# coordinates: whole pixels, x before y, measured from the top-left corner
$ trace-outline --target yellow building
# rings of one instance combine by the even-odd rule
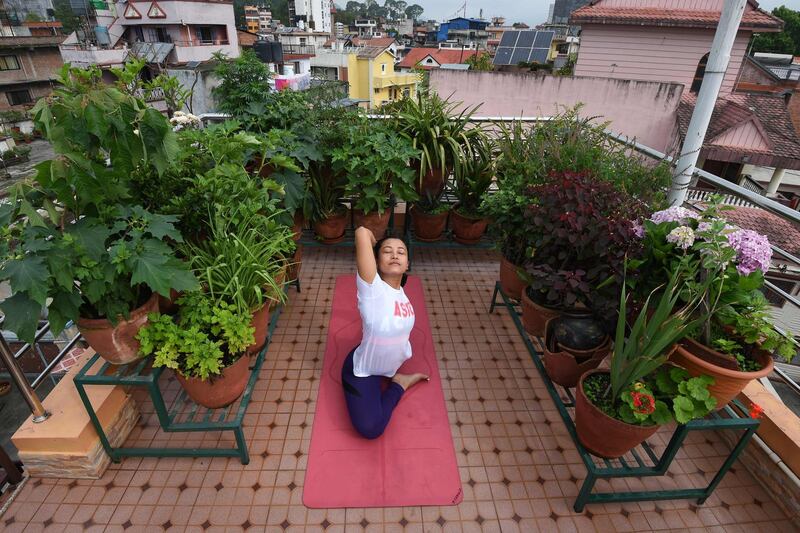
[[[387,49],[379,47],[366,47],[348,55],[347,81],[349,82],[349,97],[364,102],[368,108],[376,108],[386,103],[406,97],[416,97],[417,86],[420,80],[419,75],[415,73],[401,73],[395,72],[395,58]]]

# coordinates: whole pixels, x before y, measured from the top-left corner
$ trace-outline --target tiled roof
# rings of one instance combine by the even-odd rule
[[[407,68],[412,68],[419,62],[429,55],[439,64],[452,64],[465,63],[468,58],[478,53],[476,50],[461,50],[428,48],[412,48],[402,61],[398,65],[398,67]],[[420,65],[424,68],[430,68],[423,65]]]
[[[744,93],[720,95],[716,103],[706,136],[704,147],[709,152],[706,156],[710,159],[718,158],[725,161],[738,161],[745,162],[741,157],[748,156],[747,163],[800,170],[800,139],[794,127],[784,98],[780,96]],[[772,147],[768,154],[761,150],[750,153],[746,150],[716,147],[710,143],[714,138],[748,121],[753,121],[759,129],[764,133]],[[681,138],[685,137],[696,101],[696,94],[683,95],[678,111]]]
[[[766,235],[772,244],[794,255],[800,254],[800,232],[794,224],[783,218],[759,208],[743,207],[736,207],[731,210],[724,211],[723,216],[730,222],[744,229],[750,229]]]
[[[370,46],[359,49],[357,53],[357,57],[362,58],[366,58],[373,59],[377,57],[386,50],[386,48],[374,46]]]
[[[367,46],[387,48],[393,44],[397,40],[394,38],[389,37],[385,38],[374,38],[368,39],[356,38],[352,39],[352,44],[355,46]]]
[[[572,12],[569,20],[570,24],[582,25],[591,23],[598,24],[618,24],[715,28],[720,18],[720,11],[696,10],[681,9],[681,3],[676,1],[674,9],[667,9],[659,7],[613,7],[604,5],[602,0],[597,0]],[[783,21],[776,17],[758,8],[754,8],[745,12],[740,27],[754,29],[772,29],[778,32],[783,26]]]

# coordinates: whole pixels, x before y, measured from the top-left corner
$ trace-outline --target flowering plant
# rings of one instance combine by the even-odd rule
[[[637,228],[636,233],[642,237],[643,257],[631,263],[639,271],[639,277],[630,279],[630,284],[642,298],[665,280],[678,262],[687,260],[693,273],[687,283],[687,290],[691,291],[705,281],[711,282],[703,303],[703,311],[707,318],[690,335],[730,356],[741,370],[752,370],[738,343],[717,342],[732,336],[749,345],[757,344],[769,351],[776,350],[785,357],[793,357],[795,349],[792,341],[775,331],[767,309],[768,303],[760,291],[764,284],[764,276],[769,270],[772,251],[767,237],[751,230],[739,228],[728,223],[723,217],[719,198],[714,198],[703,212],[696,212],[679,205],[654,213]],[[688,291],[681,298],[687,299]]]
[[[200,118],[190,113],[186,113],[181,111],[176,111],[169,120],[170,123],[173,127],[173,131],[176,132],[186,129],[198,129],[203,124]]]

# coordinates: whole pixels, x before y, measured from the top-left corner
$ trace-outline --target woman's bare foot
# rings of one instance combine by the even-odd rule
[[[396,373],[392,379],[392,380],[400,385],[404,390],[408,390],[412,386],[418,382],[424,380],[429,381],[429,376],[420,373],[410,374],[404,374]]]

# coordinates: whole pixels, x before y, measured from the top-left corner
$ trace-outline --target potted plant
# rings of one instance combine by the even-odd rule
[[[598,367],[611,351],[611,338],[599,325],[591,323],[587,326],[585,319],[568,316],[558,316],[548,320],[545,327],[543,354],[543,361],[548,375],[553,382],[568,388],[575,387],[581,375],[588,371]]]
[[[309,186],[308,203],[306,208],[316,236],[323,244],[333,244],[341,242],[344,238],[349,218],[349,211],[342,201],[346,183],[344,175],[334,172],[329,168],[313,165],[309,173]]]
[[[578,439],[589,452],[602,458],[615,458],[620,457],[651,436],[661,426],[674,420],[682,424],[708,414],[716,405],[716,401],[708,390],[714,379],[707,376],[691,376],[686,370],[668,363],[669,354],[674,344],[702,319],[694,318],[709,284],[694,288],[685,282],[691,269],[686,261],[677,265],[666,286],[661,289],[657,303],[651,308],[647,299],[626,336],[626,292],[624,284],[621,292],[614,346],[609,370],[590,370],[582,375],[577,386],[575,405],[575,422]],[[681,292],[691,295],[686,303],[680,304]]]
[[[416,189],[420,197],[426,197],[428,193],[435,195],[441,193],[451,172],[460,166],[464,148],[469,146],[479,130],[470,126],[471,117],[480,106],[458,111],[459,103],[443,99],[434,92],[421,90],[417,94],[417,98],[405,98],[397,104],[399,110],[395,117],[395,129],[412,143],[413,147],[419,151],[419,156],[411,163],[417,172]]]
[[[442,194],[435,195],[428,192],[427,195],[414,203],[410,211],[414,229],[414,239],[425,242],[434,242],[440,239],[446,227],[449,208],[449,204],[442,202]]]
[[[190,291],[178,299],[179,311],[177,317],[155,313],[149,314],[149,323],[140,330],[137,336],[143,356],[154,356],[154,366],[171,368],[189,397],[198,404],[211,409],[227,406],[237,400],[242,394],[247,385],[250,358],[246,356],[248,346],[253,345],[254,331],[249,313],[240,311],[235,305],[215,298],[207,292]]]
[[[524,265],[528,286],[522,291],[521,300],[525,329],[533,335],[544,336],[546,321],[564,312],[584,316],[588,327],[596,320],[614,316],[615,307],[614,302],[620,286],[625,258],[639,244],[634,233],[634,221],[644,208],[638,201],[619,191],[611,184],[597,180],[591,174],[555,173],[544,183],[529,187],[524,196],[529,199],[525,222],[530,251]]]
[[[290,228],[277,222],[275,215],[268,217],[256,213],[240,218],[220,211],[211,222],[208,238],[202,242],[186,244],[182,249],[209,297],[218,302],[233,305],[237,312],[251,316],[250,324],[254,329],[254,341],[248,348],[248,353],[257,353],[266,341],[271,303],[285,303],[282,277],[295,246]]]
[[[713,283],[702,305],[706,318],[677,348],[671,359],[694,375],[706,374],[715,379],[710,392],[716,397],[718,408],[722,408],[752,380],[768,375],[773,368],[772,351],[790,360],[797,352],[793,340],[776,331],[768,312],[768,304],[761,291],[771,258],[771,248],[766,237],[753,231],[732,226],[724,220],[718,197],[700,214],[678,206],[657,212],[644,222],[640,232],[643,238],[645,254],[638,268],[644,273],[636,289],[640,293],[659,281],[673,262],[683,258],[691,261],[695,268],[695,283],[710,279]]]
[[[70,69],[67,65],[61,71],[60,86],[50,98],[40,100],[33,109],[34,122],[52,145],[59,158],[40,164],[33,183],[20,185],[0,209],[0,222],[5,229],[0,247],[0,279],[9,281],[13,295],[0,304],[6,318],[5,326],[32,343],[42,308],[46,307],[52,331],[60,332],[68,321],[75,321],[88,343],[103,357],[118,365],[139,357],[135,334],[145,321],[148,312],[157,308],[156,292],[168,298],[171,289],[192,290],[198,285],[187,265],[178,259],[172,246],[183,239],[175,227],[176,217],[154,214],[134,201],[131,176],[138,167],[149,167],[162,174],[168,169],[175,144],[174,133],[165,117],[136,98],[102,84],[99,69]]]
[[[488,221],[481,209],[483,200],[493,182],[495,171],[495,154],[492,141],[485,133],[481,132],[473,137],[471,142],[463,146],[463,155],[460,164],[455,167],[453,192],[457,199],[457,203],[453,208],[450,216],[451,224],[455,240],[463,244],[476,244],[486,231]]]
[[[383,237],[388,226],[392,208],[392,195],[395,199],[408,201],[416,199],[414,188],[415,172],[408,165],[409,160],[419,156],[419,152],[406,138],[397,135],[383,124],[376,120],[366,120],[349,127],[347,138],[343,146],[334,150],[332,156],[334,170],[345,174],[347,180],[345,188],[346,194],[354,198],[353,202],[355,225],[370,228],[377,240]]]

